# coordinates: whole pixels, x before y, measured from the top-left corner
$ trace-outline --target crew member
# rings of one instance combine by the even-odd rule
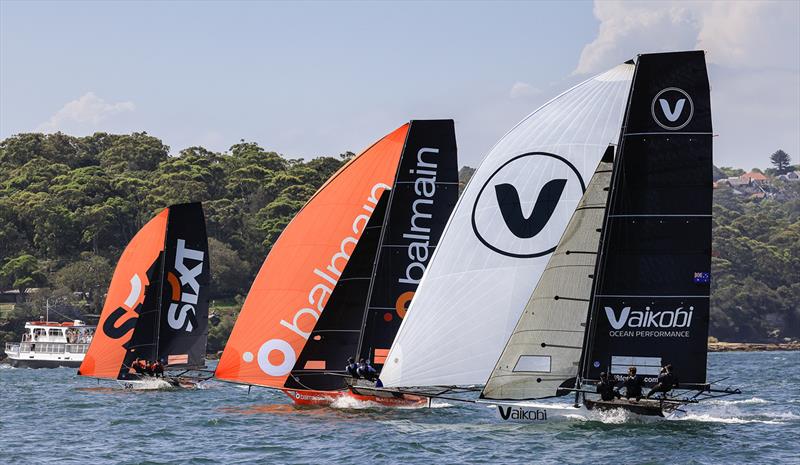
[[[636,367],[632,366],[628,368],[628,376],[625,377],[623,381],[623,387],[625,387],[626,391],[625,395],[626,399],[635,398],[637,402],[642,398],[642,386],[643,384],[642,379],[637,376],[637,371]]]
[[[673,368],[671,364],[667,364],[666,366],[662,367],[658,376],[657,384],[653,386],[646,396],[649,399],[653,395],[660,392],[664,394],[664,398],[668,392],[677,386],[677,379],[673,372]]]
[[[162,377],[163,379],[164,373],[164,367],[161,361],[157,360],[150,365],[150,370],[155,377]]]
[[[347,361],[347,364],[345,368],[346,373],[350,376],[354,378],[358,378],[359,376],[357,371],[358,369],[358,364],[356,364],[354,359],[353,357],[349,357]]]
[[[608,401],[612,400],[616,397],[618,398],[620,395],[614,390],[616,382],[611,379],[605,371],[600,374],[600,380],[596,386],[596,392],[600,394],[603,401]]]
[[[378,379],[378,374],[374,367],[371,366],[371,362],[368,358],[365,362],[364,369],[364,376],[367,380],[372,381],[374,381]]]
[[[145,374],[147,370],[148,366],[146,361],[142,359],[136,358],[138,359],[135,359],[132,365],[136,374],[141,375]]]

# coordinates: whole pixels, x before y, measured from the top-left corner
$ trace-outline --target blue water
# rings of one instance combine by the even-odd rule
[[[387,463],[431,465],[445,463],[628,463],[671,464],[800,463],[800,352],[710,353],[709,379],[729,377],[745,394],[690,407],[687,413],[677,418],[657,421],[619,415],[592,415],[543,424],[515,424],[502,422],[491,407],[464,403],[438,404],[432,409],[384,409],[358,404],[329,408],[293,408],[283,394],[255,388],[248,394],[246,388],[212,381],[197,391],[123,391],[115,386],[77,377],[72,369],[32,370],[0,366],[0,464],[254,464]]]

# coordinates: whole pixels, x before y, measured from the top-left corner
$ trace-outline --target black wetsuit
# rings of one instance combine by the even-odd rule
[[[354,362],[346,365],[345,370],[348,375],[354,378],[358,378],[359,376],[357,372],[358,368],[358,365]]]
[[[677,384],[677,380],[673,373],[665,371],[659,374],[657,384],[653,386],[646,396],[649,399],[651,395],[661,392],[665,394],[674,388]]]
[[[612,400],[618,395],[614,389],[616,383],[610,379],[605,379],[605,380],[601,378],[600,382],[596,386],[596,392],[600,394],[602,400],[607,401]]]
[[[643,383],[642,379],[635,375],[631,376],[627,376],[623,381],[623,385],[626,389],[625,395],[626,399],[635,398],[638,400],[642,398],[642,391]]]

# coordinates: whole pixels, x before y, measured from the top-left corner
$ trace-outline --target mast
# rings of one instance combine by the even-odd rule
[[[576,379],[576,388],[580,389],[583,380],[582,375],[586,361],[586,349],[591,343],[594,331],[592,323],[595,306],[595,297],[599,284],[603,278],[604,274],[600,273],[606,248],[609,215],[614,201],[622,161],[624,141],[624,135],[628,122],[633,91],[638,66],[635,66],[626,103],[623,121],[617,145],[615,161],[613,165],[606,209],[605,208],[598,251],[593,275],[594,277],[592,289],[589,299],[589,307],[585,325],[584,338]],[[575,405],[579,403],[580,392],[575,392]],[[634,60],[628,60],[627,64],[635,65]]]
[[[172,214],[172,207],[167,208],[168,213],[165,228],[160,271],[158,283],[158,292],[157,313],[154,337],[155,357],[158,361],[159,353],[160,329],[163,306],[164,282],[166,278],[165,272],[167,259],[168,244],[167,244],[170,228],[170,221]]]

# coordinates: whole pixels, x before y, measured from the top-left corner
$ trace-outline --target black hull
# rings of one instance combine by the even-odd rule
[[[22,359],[13,359],[9,357],[5,360],[13,367],[20,368],[57,368],[62,367],[77,368],[81,365],[81,361],[48,360]]]
[[[604,401],[600,400],[596,401],[585,399],[584,404],[588,410],[601,410],[606,411],[620,409],[628,411],[639,415],[648,416],[657,416],[664,417],[665,412],[669,413],[678,406],[668,406],[657,400],[652,400],[642,399],[638,401],[623,400],[623,399],[608,401]]]

